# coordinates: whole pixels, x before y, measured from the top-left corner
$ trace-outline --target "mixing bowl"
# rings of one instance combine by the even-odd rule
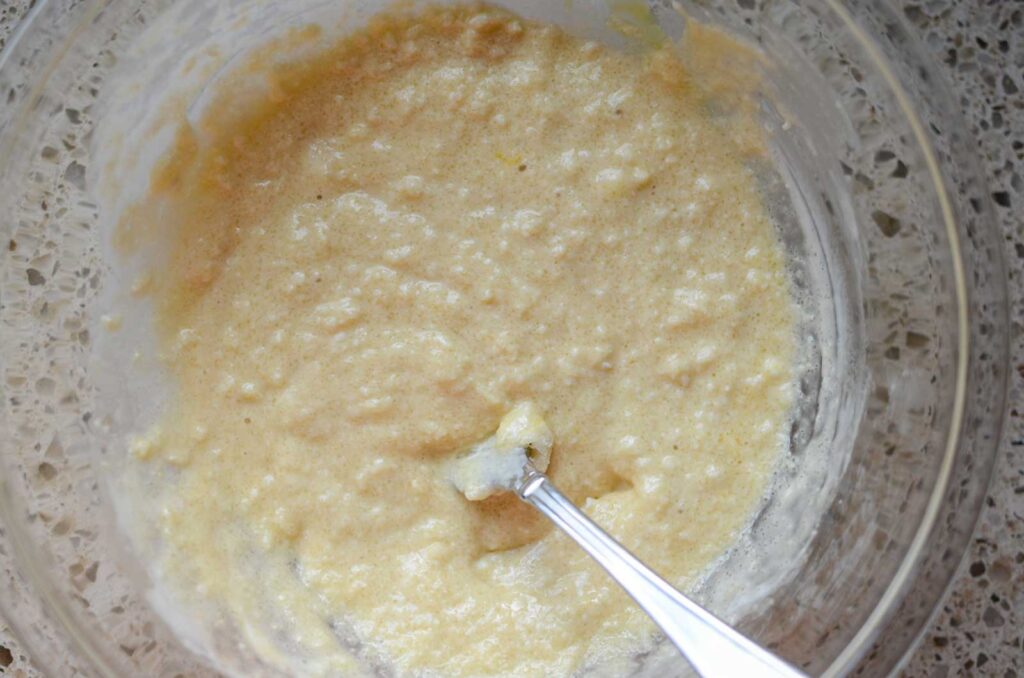
[[[885,0],[698,0],[682,2],[499,2],[525,15],[555,21],[575,33],[632,48],[609,18],[649,24],[678,39],[691,19],[721,27],[762,50],[760,105],[773,162],[754,168],[789,254],[793,286],[804,301],[800,347],[810,366],[800,377],[801,397],[778,487],[749,532],[696,594],[747,633],[811,673],[881,675],[900,666],[928,622],[961,558],[987,486],[1001,425],[1007,360],[1005,280],[998,241],[972,140],[927,56]],[[133,379],[127,346],[106,342],[100,317],[109,301],[123,290],[96,195],[109,169],[103,160],[114,145],[131,143],[159,96],[187,77],[230,68],[232,57],[278,30],[315,21],[346,31],[384,5],[363,0],[312,2],[161,0],[39,0],[0,56],[0,209],[7,246],[0,277],[3,389],[0,518],[6,539],[0,557],[11,574],[0,593],[2,613],[39,668],[50,675],[210,675],[211,663],[170,631],[156,604],[146,569],[123,539],[110,498],[110,480],[126,462],[123,433],[134,429],[151,399],[143,380]],[[225,634],[201,649],[237,673],[273,675]],[[687,667],[669,652],[656,652],[637,659],[637,675],[678,675]],[[145,186],[142,164],[121,192],[127,196]]]

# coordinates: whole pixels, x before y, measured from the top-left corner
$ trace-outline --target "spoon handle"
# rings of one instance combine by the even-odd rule
[[[517,495],[543,513],[600,564],[656,623],[701,676],[742,676],[749,678],[763,676],[794,678],[806,675],[751,641],[674,589],[593,522],[560,492],[543,474],[531,469],[517,488]]]

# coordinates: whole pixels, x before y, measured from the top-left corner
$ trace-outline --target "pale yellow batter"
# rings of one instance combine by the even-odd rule
[[[628,56],[485,7],[388,16],[318,56],[294,64],[254,59],[269,79],[265,95],[241,108],[228,96],[211,107],[197,133],[186,131],[154,179],[150,205],[160,205],[160,226],[180,229],[169,269],[153,281],[165,356],[179,395],[162,423],[134,445],[138,457],[173,470],[161,526],[168,546],[164,569],[186,594],[216,603],[262,656],[295,672],[336,674],[389,666],[398,674],[556,676],[643,651],[654,628],[598,567],[531,508],[504,493],[473,503],[454,488],[448,470],[454,455],[488,436],[516,403],[533,402],[554,433],[548,473],[561,490],[669,581],[686,588],[733,542],[761,501],[787,425],[793,369],[793,312],[780,249],[747,162],[759,152],[756,123],[742,115],[721,116],[714,86],[679,64],[668,50]]]

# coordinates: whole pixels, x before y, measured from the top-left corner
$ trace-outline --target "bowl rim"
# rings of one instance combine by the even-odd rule
[[[972,305],[968,289],[959,222],[947,189],[946,178],[933,143],[909,95],[877,41],[859,24],[841,0],[822,0],[841,20],[878,70],[910,126],[915,140],[921,150],[940,208],[951,255],[957,311],[957,360],[953,412],[947,431],[945,448],[937,477],[924,512],[900,565],[873,610],[823,675],[844,675],[853,669],[877,640],[889,616],[903,600],[921,564],[928,544],[942,512],[945,498],[961,448],[964,416],[966,412],[969,371],[973,347],[970,320]],[[891,672],[896,673],[914,653],[948,595],[967,550],[961,546],[956,567],[945,576],[945,584]],[[954,106],[945,75],[923,60],[932,95],[938,97],[944,105],[944,113],[963,129],[968,130],[958,106]],[[903,48],[919,56],[922,52],[920,40],[903,18],[885,3],[870,2],[902,31]],[[996,443],[988,454],[994,461],[1005,424],[1005,409],[1008,378],[1004,370],[998,379],[999,407],[994,410]],[[1006,300],[1006,281],[1003,249],[996,248],[997,280],[1002,292],[1000,298]],[[995,463],[987,466],[981,492],[988,493]],[[1009,360],[1009,347],[1004,334],[1000,362],[1005,365]],[[969,534],[973,534],[981,514],[979,507],[971,521]],[[991,214],[989,193],[985,190],[986,215]],[[992,219],[985,219],[987,229],[993,230]],[[983,184],[988,184],[985,174],[977,173]],[[1002,310],[1008,321],[1008,309],[1004,303]],[[977,157],[972,153],[969,162],[976,163]]]

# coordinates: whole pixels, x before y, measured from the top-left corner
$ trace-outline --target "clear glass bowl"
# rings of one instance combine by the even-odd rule
[[[798,549],[768,542],[758,529],[730,564],[756,591],[740,592],[756,604],[729,607],[740,593],[713,579],[699,594],[759,640],[813,673],[883,675],[908,655],[943,595],[979,514],[1001,426],[1007,364],[1005,276],[996,231],[972,141],[952,99],[927,56],[885,0],[696,0],[682,3],[688,14],[744,37],[767,53],[763,115],[773,146],[775,167],[765,171],[765,190],[794,258],[794,283],[807,293],[809,313],[803,348],[816,364],[802,379],[804,399],[791,450],[796,467],[803,458],[824,460],[819,473],[805,475],[798,491],[776,496],[757,521],[787,520],[810,535]],[[39,668],[51,675],[211,675],[213,670],[176,640],[148,601],[146,576],[117,531],[104,480],[123,459],[104,434],[104,399],[92,353],[100,297],[111,282],[91,190],[98,174],[94,133],[110,74],[141,59],[135,39],[158,18],[174,17],[141,94],[164,87],[188,49],[217,39],[239,2],[186,0],[39,0],[0,57],[0,212],[8,244],[0,276],[3,389],[0,518],[7,543],[0,560],[12,574],[0,595],[1,610]],[[610,4],[593,0],[561,3],[501,2],[527,14],[553,12],[597,26]],[[252,26],[271,26],[295,12],[296,3],[247,1]],[[677,37],[685,24],[672,2],[647,3],[665,32]],[[682,662],[668,655],[643,662],[639,675],[674,675],[686,671]],[[378,3],[350,0],[332,5],[367,12]]]

